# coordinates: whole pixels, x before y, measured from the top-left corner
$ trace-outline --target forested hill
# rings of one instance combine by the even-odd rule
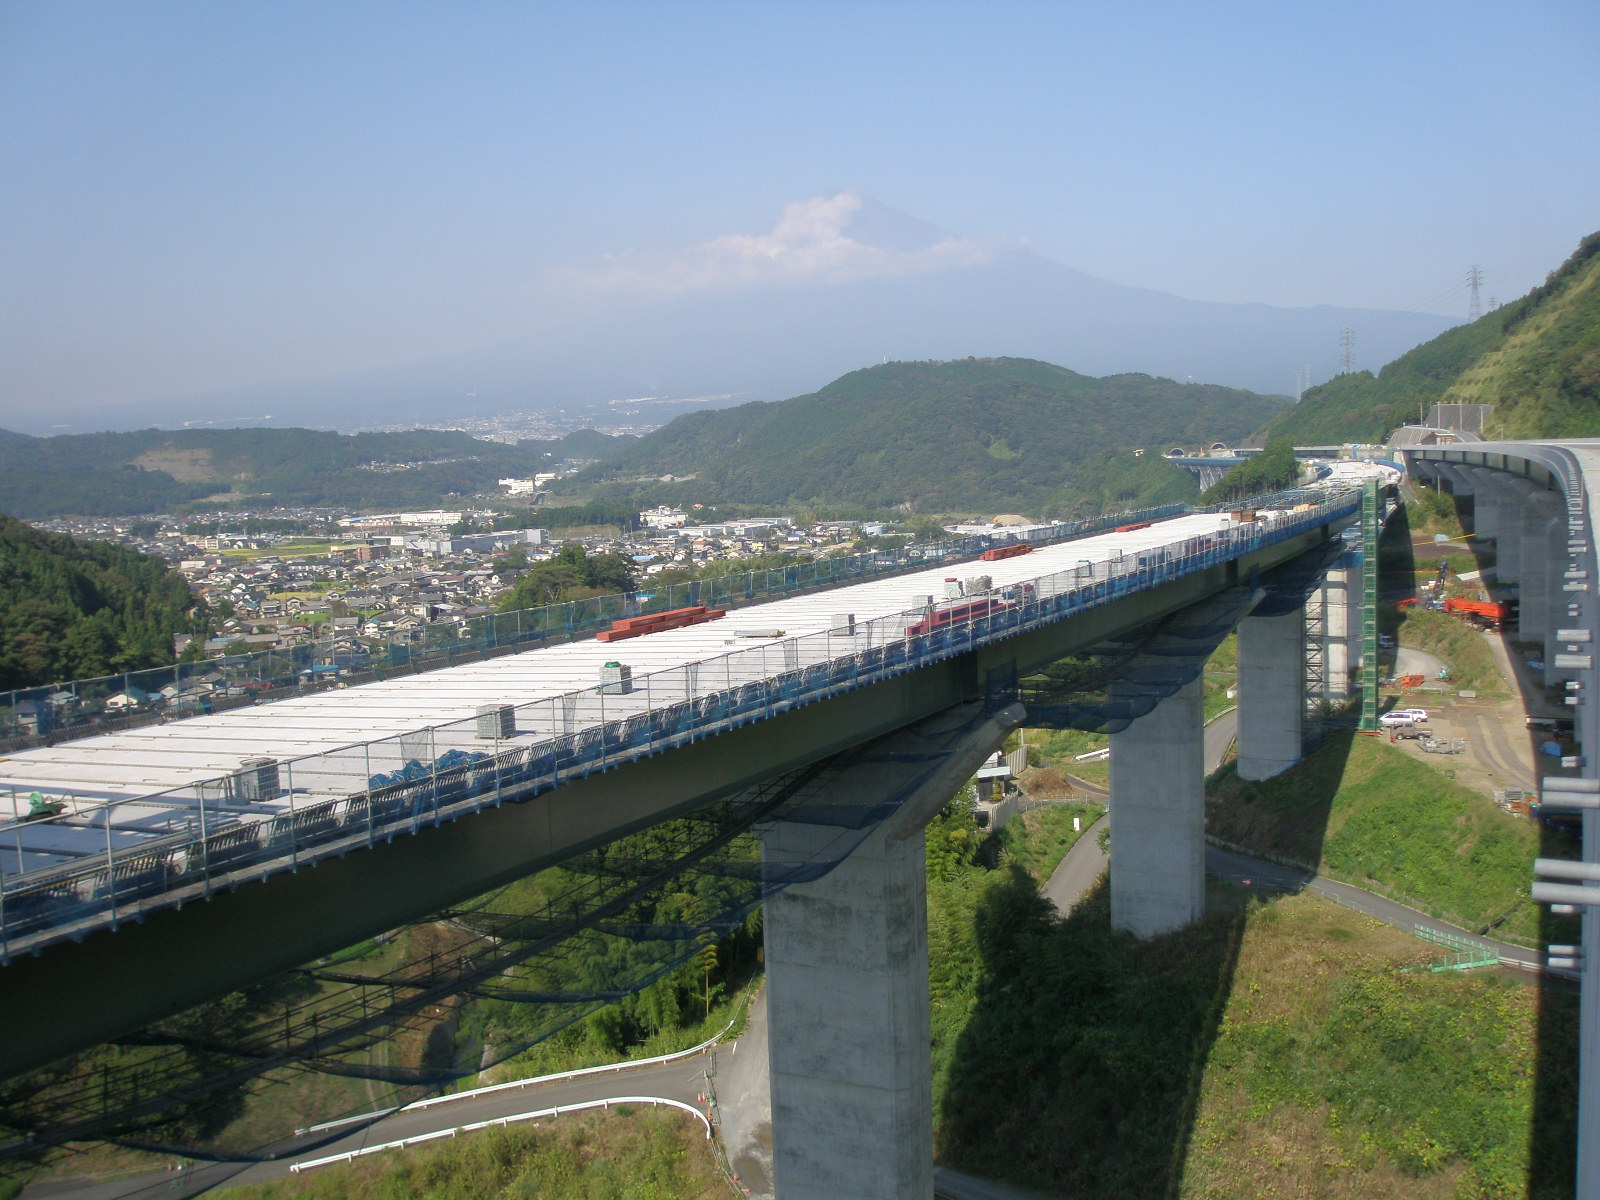
[[[885,364],[850,373],[810,396],[682,416],[582,476],[587,483],[693,475],[696,499],[773,504],[805,502],[883,508],[902,504],[923,512],[1019,510],[1056,515],[1131,498],[1163,500],[1193,496],[1192,477],[1158,458],[1169,446],[1237,441],[1280,410],[1284,402],[1245,391],[1207,385],[1188,385],[1136,373],[1095,379],[1040,361],[1003,358]],[[1152,452],[1136,460],[1135,447]]]
[[[1465,326],[1454,328],[1389,363],[1375,378],[1369,371],[1344,375],[1307,392],[1300,403],[1275,419],[1257,437],[1268,439],[1286,435],[1301,445],[1383,441],[1396,426],[1415,420],[1434,402],[1485,403],[1495,405],[1485,436],[1510,438],[1600,436],[1600,233],[1590,235],[1543,286]]]
[[[636,440],[632,435],[609,437],[585,429],[558,440],[500,444],[449,431],[343,434],[302,429],[235,429],[164,431],[154,430],[35,438],[0,430],[0,509],[33,519],[61,515],[112,516],[169,511],[179,505],[213,495],[270,496],[271,504],[395,508],[436,507],[447,499],[494,491],[499,477],[524,477],[566,458],[599,459]]]
[[[192,602],[186,580],[157,560],[126,548],[39,531],[0,513],[0,691],[170,664],[174,633],[199,630],[201,624],[190,612]]]

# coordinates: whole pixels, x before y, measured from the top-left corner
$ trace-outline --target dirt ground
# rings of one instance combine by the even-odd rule
[[[1537,747],[1547,736],[1527,729],[1527,716],[1565,716],[1571,714],[1550,705],[1543,694],[1543,679],[1511,653],[1501,635],[1486,633],[1482,635],[1517,700],[1446,697],[1426,691],[1412,692],[1397,705],[1425,707],[1430,715],[1428,724],[1437,739],[1462,738],[1467,743],[1463,754],[1446,756],[1425,753],[1417,741],[1399,740],[1396,745],[1453,774],[1458,781],[1491,797],[1496,790],[1515,789],[1537,792],[1541,775],[1563,773],[1556,759],[1538,754]]]

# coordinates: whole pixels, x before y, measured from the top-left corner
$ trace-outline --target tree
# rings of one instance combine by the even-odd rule
[[[1286,436],[1270,442],[1262,453],[1251,457],[1232,469],[1215,485],[1201,496],[1203,504],[1225,503],[1291,488],[1298,484],[1301,472],[1300,464],[1295,455],[1293,441]]]
[[[590,556],[581,546],[570,544],[561,547],[551,560],[534,565],[500,600],[500,611],[506,612],[558,603],[600,595],[624,593],[633,590],[633,563],[620,554],[612,553]]]

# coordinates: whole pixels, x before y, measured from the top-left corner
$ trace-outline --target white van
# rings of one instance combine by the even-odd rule
[[[1380,727],[1387,728],[1407,727],[1417,722],[1413,715],[1413,710],[1395,710],[1380,716],[1378,722]],[[1422,719],[1426,719],[1425,713]]]

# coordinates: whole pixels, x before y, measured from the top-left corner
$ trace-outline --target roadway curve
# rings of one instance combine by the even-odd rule
[[[617,1072],[533,1083],[528,1087],[399,1111],[347,1136],[322,1142],[274,1161],[254,1164],[206,1163],[178,1173],[160,1172],[109,1182],[66,1180],[30,1184],[21,1194],[22,1200],[176,1200],[215,1188],[265,1182],[289,1175],[292,1164],[477,1122],[621,1096],[654,1096],[696,1105],[708,1090],[707,1072],[713,1067],[710,1052],[669,1062],[633,1068],[619,1067]]]
[[[1464,929],[1361,888],[1321,877],[1315,873],[1275,864],[1210,845],[1206,852],[1206,870],[1211,875],[1277,891],[1309,891],[1410,933],[1418,924],[1486,942],[1500,953],[1503,965],[1522,970],[1539,971],[1542,960],[1537,951],[1482,937],[1474,930]],[[1042,892],[1064,915],[1097,880],[1109,863],[1099,844],[1099,831],[1109,823],[1105,816],[1095,823],[1065,856],[1043,888]],[[1207,725],[1205,733],[1205,765],[1208,773],[1220,766],[1237,733],[1237,709],[1222,714]]]

